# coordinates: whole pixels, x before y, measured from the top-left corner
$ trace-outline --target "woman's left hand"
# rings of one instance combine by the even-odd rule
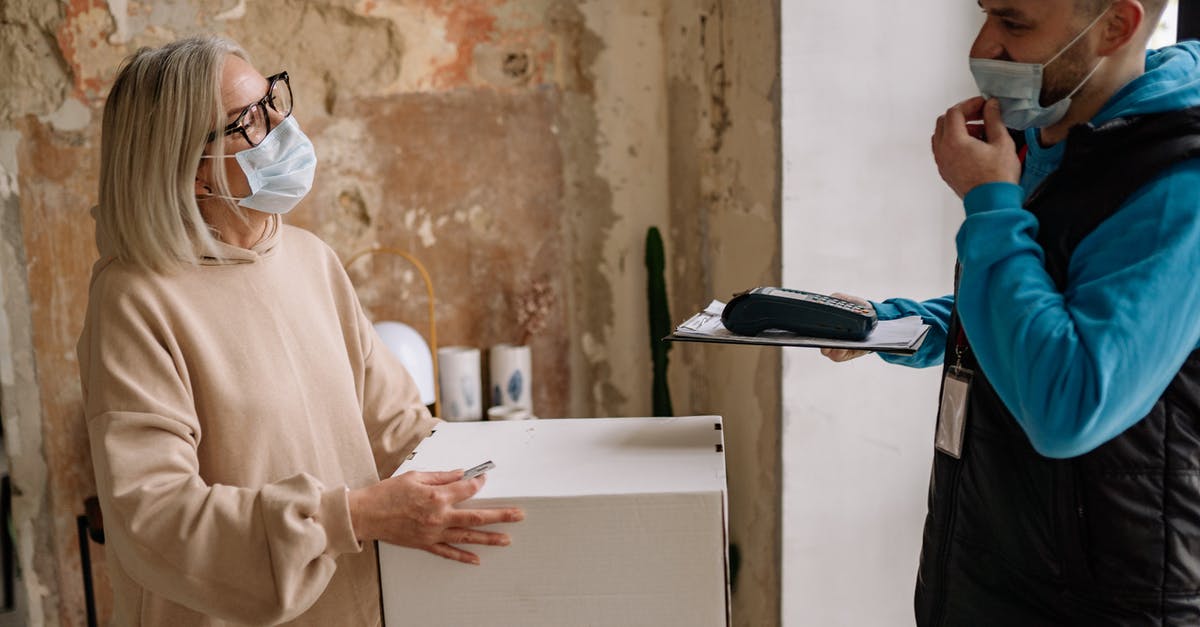
[[[463,470],[445,472],[408,472],[368,487],[349,491],[351,519],[358,541],[378,540],[396,545],[424,550],[445,558],[471,564],[479,564],[479,556],[454,546],[460,544],[508,546],[511,540],[507,534],[477,529],[490,524],[518,522],[524,519],[524,512],[518,508],[457,509],[456,505],[474,496],[485,483],[484,475],[463,481]]]

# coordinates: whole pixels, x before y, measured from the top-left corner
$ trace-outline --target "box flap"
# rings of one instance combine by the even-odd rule
[[[440,423],[433,435],[422,442],[411,457],[396,472],[465,469],[490,459],[497,465],[488,475],[488,480],[478,499],[628,494],[725,492],[725,471],[721,420],[720,416],[667,418],[551,419],[524,421]]]

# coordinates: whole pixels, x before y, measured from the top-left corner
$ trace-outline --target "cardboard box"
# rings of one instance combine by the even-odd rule
[[[465,547],[481,556],[481,567],[446,560],[421,551],[380,544],[381,583],[386,625],[454,626],[717,626],[729,623],[727,564],[725,471],[720,417],[682,418],[553,419],[512,422],[444,423],[396,472],[468,468],[490,459],[496,463],[483,490],[467,504],[482,506],[521,506],[527,514],[524,523],[496,526],[512,536],[511,547]]]

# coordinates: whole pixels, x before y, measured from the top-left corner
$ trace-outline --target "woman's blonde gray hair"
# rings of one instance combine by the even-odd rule
[[[141,48],[128,58],[119,71],[105,103],[102,126],[99,204],[95,212],[98,230],[104,234],[113,257],[159,272],[169,272],[197,262],[203,252],[215,250],[215,241],[197,205],[195,187],[197,169],[210,133],[225,126],[220,89],[222,67],[231,53],[248,60],[246,53],[234,42],[214,36],[181,39],[158,48]],[[228,194],[223,168],[213,168],[217,194]],[[212,155],[223,155],[223,141],[214,141]]]

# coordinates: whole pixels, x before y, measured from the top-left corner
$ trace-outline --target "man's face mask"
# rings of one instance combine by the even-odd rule
[[[311,189],[316,165],[316,156],[312,143],[300,129],[294,117],[289,116],[269,132],[264,140],[256,146],[225,157],[234,157],[245,174],[252,193],[244,198],[229,198],[244,207],[271,214],[283,214],[292,210]]]
[[[1074,38],[1049,60],[1042,64],[974,58],[969,59],[971,71],[982,96],[987,99],[995,98],[999,100],[1002,118],[1008,128],[1020,131],[1030,128],[1042,128],[1053,125],[1062,120],[1070,108],[1072,98],[1087,82],[1099,68],[1102,58],[1066,97],[1046,107],[1041,106],[1040,101],[1044,78],[1044,69],[1060,57],[1094,27],[1107,14],[1107,10],[1098,16]]]

